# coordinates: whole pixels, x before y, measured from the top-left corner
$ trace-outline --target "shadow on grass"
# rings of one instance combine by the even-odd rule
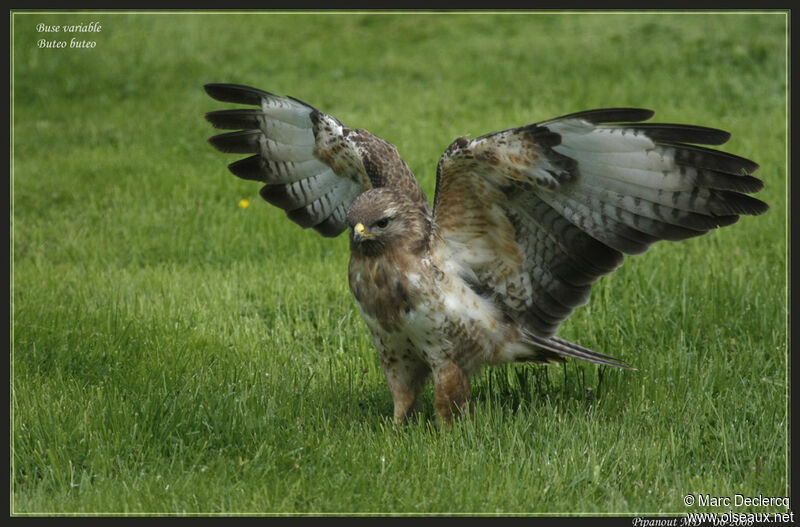
[[[521,409],[546,405],[580,405],[588,408],[594,405],[602,398],[607,387],[604,381],[608,368],[588,366],[571,361],[564,364],[543,365],[513,364],[488,369],[473,379],[473,400],[482,403],[492,403],[515,413]]]
[[[569,362],[565,364],[542,365],[514,364],[486,368],[472,378],[472,402],[480,406],[491,405],[514,414],[546,407],[582,408],[588,411],[604,397],[609,388],[608,377],[608,368]],[[392,419],[393,403],[388,387],[384,384],[369,383],[347,392],[347,396],[332,401],[329,410],[338,415],[337,419],[358,419],[369,420],[379,418]],[[433,402],[433,385],[429,380],[418,398],[410,422],[436,422],[437,416]],[[326,404],[325,397],[317,402]]]

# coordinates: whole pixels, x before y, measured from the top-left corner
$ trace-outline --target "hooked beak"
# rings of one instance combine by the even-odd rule
[[[365,239],[376,236],[375,234],[367,232],[365,226],[359,222],[353,228],[353,232],[352,236],[354,242],[359,243],[363,242]]]

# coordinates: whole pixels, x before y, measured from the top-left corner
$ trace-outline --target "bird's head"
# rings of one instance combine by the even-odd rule
[[[389,250],[397,250],[417,252],[426,246],[430,227],[424,209],[401,192],[384,187],[365,191],[353,201],[348,214],[348,222],[350,229],[351,250],[365,255],[380,255]]]

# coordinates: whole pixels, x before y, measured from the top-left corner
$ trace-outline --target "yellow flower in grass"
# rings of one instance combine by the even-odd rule
[[[250,203],[248,199],[243,199],[238,202],[238,206],[243,209],[244,209],[248,208]]]

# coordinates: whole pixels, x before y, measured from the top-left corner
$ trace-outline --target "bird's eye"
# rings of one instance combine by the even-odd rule
[[[389,218],[384,218],[378,221],[377,221],[375,225],[380,228],[384,228],[388,225],[389,221]]]

